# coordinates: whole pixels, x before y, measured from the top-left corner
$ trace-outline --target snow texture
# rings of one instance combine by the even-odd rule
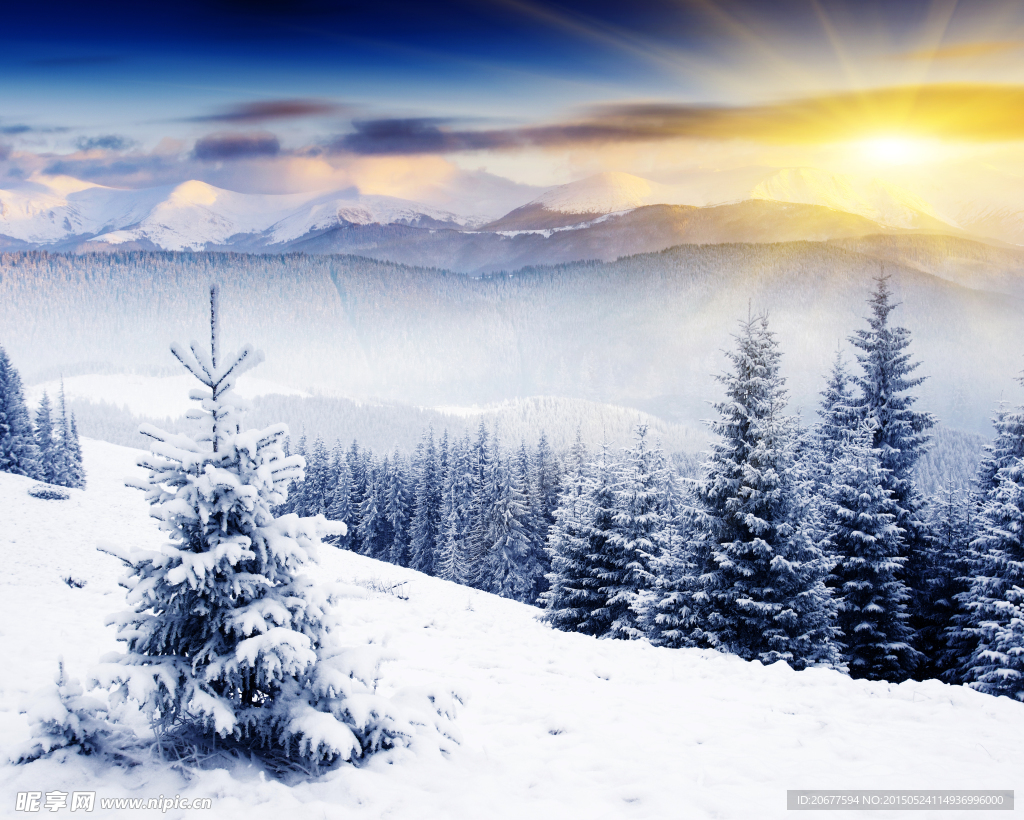
[[[851,679],[835,671],[812,669],[797,673],[781,663],[767,667],[710,651],[653,648],[645,641],[615,641],[556,631],[537,621],[537,609],[346,552],[320,548],[320,579],[348,583],[338,610],[346,640],[401,659],[381,666],[377,691],[396,700],[421,694],[421,687],[455,688],[467,699],[455,722],[461,738],[446,756],[428,747],[400,749],[378,755],[363,767],[345,766],[316,782],[287,787],[248,768],[204,770],[189,782],[161,765],[109,771],[94,758],[63,754],[0,771],[3,802],[26,790],[96,790],[99,797],[175,795],[212,798],[217,819],[278,820],[282,817],[435,818],[787,818],[785,790],[805,788],[1022,788],[1020,762],[1024,757],[1024,704],[933,681],[892,684]],[[6,571],[0,576],[0,650],[9,661],[0,670],[0,761],[24,745],[30,732],[24,711],[43,709],[38,691],[51,692],[62,654],[69,678],[85,679],[97,658],[119,647],[103,619],[123,606],[119,562],[95,551],[99,540],[116,549],[157,548],[164,539],[139,493],[123,486],[125,476],[143,479],[135,451],[86,439],[82,442],[91,483],[60,504],[31,498],[28,478],[0,473],[0,547]],[[404,580],[406,599],[380,591]],[[70,571],[88,583],[72,589],[61,578]],[[903,813],[877,812],[872,820],[899,820]],[[194,815],[172,810],[161,816],[171,820]]]

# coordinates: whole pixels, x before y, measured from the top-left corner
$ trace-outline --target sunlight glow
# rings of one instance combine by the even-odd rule
[[[922,163],[934,159],[937,153],[937,147],[934,142],[917,138],[897,137],[880,137],[862,141],[859,145],[863,157],[874,163],[881,163],[893,165],[902,165]]]

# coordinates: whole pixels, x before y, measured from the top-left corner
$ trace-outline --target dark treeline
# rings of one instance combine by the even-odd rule
[[[25,400],[20,375],[11,363],[4,349],[0,346],[0,471],[25,476],[58,486],[81,488],[85,487],[85,474],[75,415],[68,412],[62,383],[57,408],[52,407],[49,397],[44,393],[32,422]]]

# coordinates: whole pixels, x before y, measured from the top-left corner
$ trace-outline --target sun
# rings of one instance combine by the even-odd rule
[[[919,163],[927,161],[935,155],[935,145],[930,141],[918,138],[891,136],[873,138],[861,141],[859,145],[862,156],[866,159],[877,164],[902,165]]]

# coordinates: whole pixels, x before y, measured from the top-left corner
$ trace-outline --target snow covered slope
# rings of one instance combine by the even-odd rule
[[[30,180],[10,190],[0,190],[0,236],[32,247],[86,240],[86,249],[130,244],[167,250],[194,250],[249,241],[264,246],[290,241],[310,233],[344,224],[423,224],[461,227],[482,222],[414,202],[386,196],[362,196],[352,191],[278,195],[237,193],[194,180],[175,185],[135,190],[115,189],[60,176],[34,175]]]
[[[404,750],[379,756],[360,768],[345,766],[317,782],[289,787],[264,778],[251,766],[205,771],[188,781],[158,762],[129,772],[107,770],[90,757],[43,760],[19,768],[0,763],[0,805],[12,806],[18,790],[96,790],[97,798],[174,796],[213,798],[211,817],[277,820],[282,817],[452,820],[578,818],[786,818],[786,790],[821,788],[1022,788],[1020,762],[1024,755],[1024,705],[933,682],[895,685],[854,681],[826,669],[794,673],[782,663],[767,667],[711,652],[655,649],[643,642],[604,641],[554,631],[536,621],[536,609],[326,547],[321,552],[319,576],[369,587],[401,583],[403,597],[369,590],[339,603],[342,627],[354,644],[374,643],[394,658],[381,668],[381,691],[422,683],[449,684],[466,698],[456,720],[462,743],[451,755]],[[122,486],[138,452],[87,440],[83,444],[90,485],[62,502],[28,497],[29,480],[0,473],[0,552],[5,567],[0,583],[0,761],[27,738],[25,710],[52,679],[61,653],[71,674],[82,677],[103,653],[117,648],[104,616],[125,608],[117,561],[94,551],[98,539],[122,546],[154,547],[162,541],[139,492]],[[60,580],[69,574],[87,583],[76,590]],[[173,809],[161,815],[171,820],[196,815]],[[103,812],[98,805],[94,817],[127,816],[124,812]],[[877,820],[903,816],[879,811]]]

